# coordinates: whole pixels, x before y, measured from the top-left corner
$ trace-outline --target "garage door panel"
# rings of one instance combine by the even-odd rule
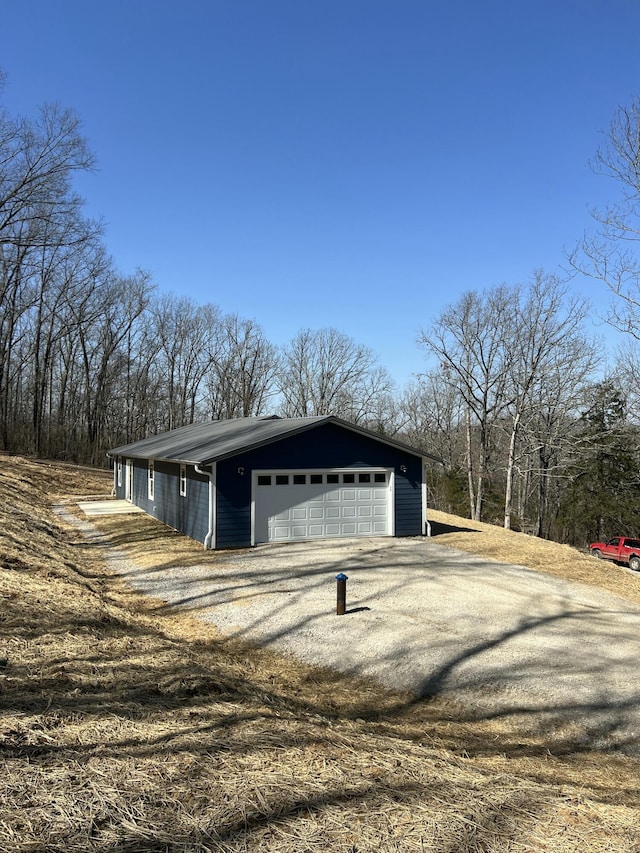
[[[279,472],[269,475],[259,475],[254,494],[255,504],[254,531],[255,541],[282,541],[347,536],[389,535],[390,530],[389,519],[390,493],[387,474],[368,471],[343,474],[312,473],[316,482],[311,482],[310,472]],[[370,486],[376,476],[384,480],[374,487]]]

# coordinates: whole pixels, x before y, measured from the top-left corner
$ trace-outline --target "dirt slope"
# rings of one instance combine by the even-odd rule
[[[377,685],[302,666],[263,651],[221,640],[211,628],[160,608],[159,603],[140,598],[105,570],[101,549],[87,546],[49,510],[50,502],[64,495],[105,493],[111,485],[109,474],[0,456],[0,852],[52,851],[110,853],[204,853],[208,851],[375,851],[618,851],[638,851],[638,763],[622,756],[583,754],[568,747],[563,755],[551,755],[544,744],[498,720],[469,724],[461,707],[436,699],[421,704],[408,695],[383,692]],[[152,560],[180,551],[186,559],[202,559],[201,547],[138,515],[105,527],[105,542]]]

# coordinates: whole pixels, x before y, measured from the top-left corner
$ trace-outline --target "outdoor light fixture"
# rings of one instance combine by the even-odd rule
[[[400,470],[402,473],[406,473],[407,471],[407,467],[406,465],[402,465],[400,466]]]
[[[244,467],[240,466],[237,470],[238,475],[243,476],[244,474]]]

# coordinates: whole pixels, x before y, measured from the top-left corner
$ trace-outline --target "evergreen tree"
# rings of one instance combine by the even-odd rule
[[[628,422],[626,415],[626,400],[612,381],[605,381],[594,388],[593,398],[590,407],[581,415],[576,438],[576,460],[569,472],[571,481],[559,511],[559,520],[564,528],[566,541],[579,545],[608,538],[614,535],[640,535],[640,479],[638,467],[638,429]]]

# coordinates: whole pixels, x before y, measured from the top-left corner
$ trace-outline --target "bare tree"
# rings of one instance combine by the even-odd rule
[[[606,284],[616,298],[612,304],[608,320],[615,328],[640,339],[640,255],[637,248],[640,237],[640,98],[635,98],[628,107],[620,107],[615,114],[603,144],[598,150],[592,164],[592,170],[615,181],[617,196],[605,209],[592,211],[597,226],[596,233],[586,235],[569,259],[574,269],[583,274],[600,280]]]
[[[332,328],[316,330],[306,329],[300,331],[284,350],[279,378],[279,389],[283,399],[281,410],[283,415],[290,417],[302,417],[333,414],[356,423],[364,423],[370,418],[375,418],[375,412],[382,397],[389,394],[392,388],[392,382],[389,374],[378,366],[375,354],[367,347],[358,343],[347,335]]]
[[[75,114],[56,105],[43,107],[36,120],[10,118],[5,110],[0,113],[0,425],[3,446],[8,448],[13,437],[20,436],[20,444],[25,447],[26,404],[18,414],[16,400],[24,401],[25,382],[31,382],[32,404],[31,426],[35,432],[36,448],[41,448],[40,435],[44,395],[50,376],[50,359],[54,340],[63,333],[60,314],[55,313],[60,306],[56,299],[69,300],[61,284],[63,259],[71,253],[78,253],[83,242],[99,234],[99,226],[80,220],[81,200],[72,192],[71,179],[75,172],[92,168],[93,159],[79,131],[80,124]]]
[[[617,349],[615,364],[612,373],[620,388],[625,388],[628,408],[628,418],[635,426],[640,426],[640,339],[633,337],[626,337]]]
[[[31,312],[31,348],[30,359],[32,367],[32,421],[35,453],[40,455],[54,451],[45,440],[53,425],[52,410],[54,405],[53,373],[59,345],[63,338],[76,334],[74,319],[79,307],[91,298],[93,282],[107,263],[104,251],[98,240],[99,235],[91,224],[77,217],[70,217],[62,231],[50,222],[43,226],[43,244],[33,250],[34,264],[32,279],[34,302]]]
[[[504,515],[504,528],[510,529],[513,509],[513,484],[521,431],[530,421],[539,422],[542,402],[548,394],[547,383],[559,391],[563,387],[566,392],[565,396],[575,400],[574,392],[594,368],[596,360],[594,345],[585,338],[582,328],[589,311],[588,301],[577,297],[569,297],[567,285],[556,278],[537,271],[527,289],[522,290],[522,297],[511,320],[511,339],[509,364],[508,443]],[[564,383],[559,388],[553,379],[561,372],[566,373]],[[560,400],[556,399],[555,406],[560,405]]]
[[[67,214],[77,209],[80,200],[71,191],[71,175],[77,171],[85,171],[93,167],[94,161],[85,140],[80,134],[80,120],[71,110],[65,110],[54,104],[43,106],[37,120],[9,118],[5,111],[0,113],[0,245],[24,240],[27,233],[29,245],[37,245],[42,229],[54,217]]]
[[[208,354],[219,318],[219,310],[213,306],[201,307],[187,297],[178,297],[173,294],[166,294],[155,301],[151,309],[151,321],[159,343],[158,362],[156,366],[163,374],[166,391],[166,406],[168,414],[167,429],[173,429],[194,422],[202,393],[202,384],[209,365]]]
[[[441,459],[443,464],[431,466],[428,475],[429,488],[432,496],[430,502],[442,509],[455,514],[463,514],[469,505],[466,466],[465,402],[454,384],[443,382],[442,371],[434,370],[422,374],[405,388],[398,401],[398,431],[409,444]]]
[[[508,380],[511,372],[512,319],[516,313],[518,290],[503,285],[481,294],[471,291],[466,293],[450,308],[445,309],[429,330],[419,332],[418,344],[435,355],[439,361],[442,383],[458,392],[463,400],[466,438],[466,460],[470,515],[476,520],[482,519],[486,480],[490,472],[496,432],[511,400]]]
[[[219,324],[209,357],[209,366],[206,377],[207,405],[210,416],[215,419],[256,416],[263,413],[267,402],[275,392],[275,381],[279,363],[276,347],[267,340],[262,329],[254,320],[242,319],[236,314],[225,316]]]
[[[454,384],[443,382],[442,372],[435,370],[423,374],[404,389],[399,401],[399,411],[400,431],[410,444],[436,456],[443,460],[445,471],[452,472],[464,467],[465,453],[465,435],[461,426],[465,421],[465,409],[463,399]]]
[[[566,485],[571,479],[570,471],[580,451],[576,443],[576,424],[592,381],[596,358],[593,343],[576,334],[561,347],[561,351],[547,363],[544,373],[531,389],[531,405],[521,426],[519,457],[517,461],[518,474],[518,513],[521,519],[528,519],[530,533],[549,539],[554,518]]]
[[[95,465],[102,453],[101,441],[106,430],[111,412],[110,402],[116,395],[116,390],[126,374],[128,356],[123,347],[135,322],[146,309],[153,287],[148,275],[140,270],[133,276],[123,277],[110,270],[92,291],[92,298],[85,303],[77,316],[79,346],[82,363],[82,384],[87,450],[90,459]]]

